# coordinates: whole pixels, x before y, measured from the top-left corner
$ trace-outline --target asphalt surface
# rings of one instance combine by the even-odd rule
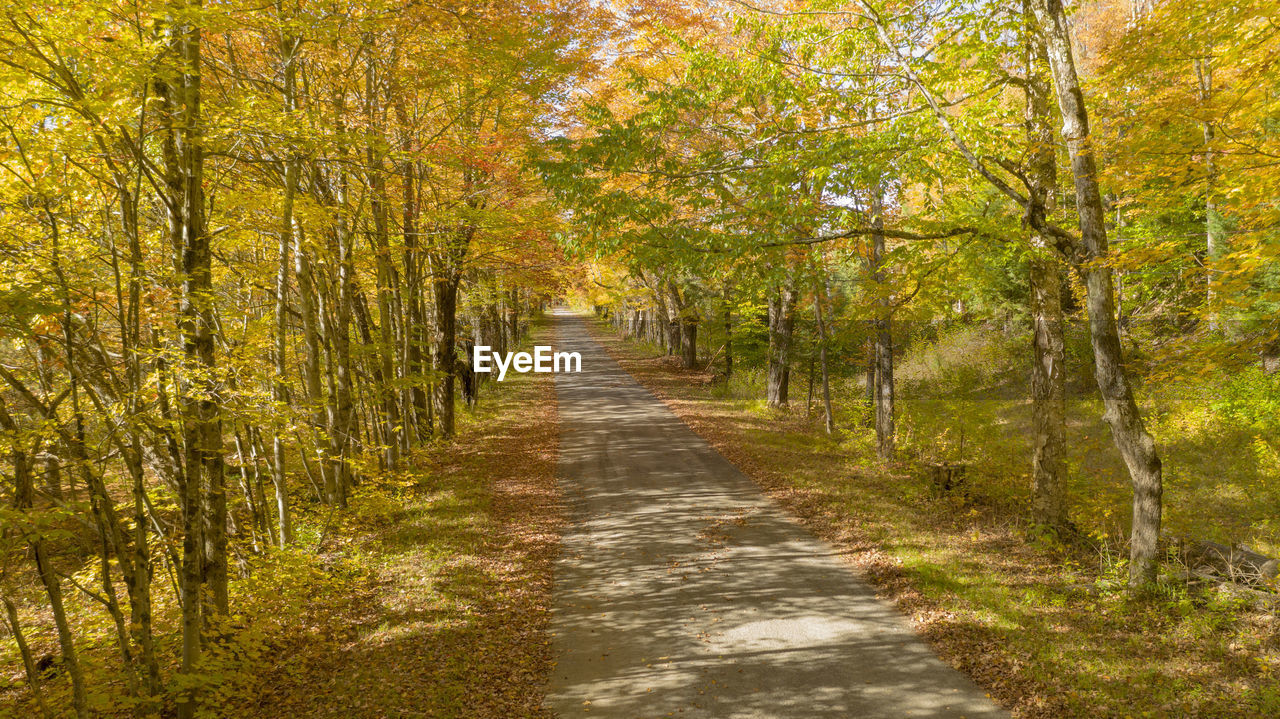
[[[546,704],[560,716],[768,718],[871,717],[1007,717],[970,680],[941,662],[890,604],[880,601],[828,545],[807,532],[617,365],[590,336],[582,319],[557,309],[557,351],[580,351],[583,372],[556,376],[561,427],[560,474],[571,515],[556,570],[552,627],[556,657]]]

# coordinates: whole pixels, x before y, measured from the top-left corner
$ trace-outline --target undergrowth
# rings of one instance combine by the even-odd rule
[[[1280,715],[1280,625],[1274,607],[1231,585],[1186,582],[1175,563],[1168,566],[1156,591],[1136,596],[1127,590],[1127,481],[1093,399],[1076,396],[1070,405],[1072,517],[1085,530],[1085,541],[1069,541],[1035,530],[1024,514],[1029,491],[1028,402],[1015,393],[1017,364],[1005,354],[1022,350],[1020,342],[998,337],[984,352],[975,333],[942,338],[918,357],[909,352],[901,362],[908,389],[899,407],[900,461],[884,464],[875,458],[873,432],[867,428],[859,376],[842,376],[836,383],[838,436],[828,437],[821,430],[821,407],[806,408],[804,376],[793,373],[790,410],[770,409],[759,400],[760,372],[735,368],[734,382],[708,381],[647,348],[619,341],[604,325],[596,333],[628,371],[661,396],[681,418],[817,532],[841,548],[883,595],[896,601],[945,660],[967,673],[1019,717],[1255,717]],[[1243,512],[1219,495],[1218,484],[1267,474],[1248,450],[1253,438],[1242,432],[1237,444],[1219,409],[1152,397],[1149,406],[1168,470],[1167,523],[1179,532],[1275,546],[1264,519],[1278,506],[1256,493]],[[971,465],[968,493],[938,497],[917,467],[925,458],[964,461]],[[930,378],[966,362],[979,365],[961,373],[965,380],[930,390]],[[1207,438],[1194,434],[1207,420],[1218,433]],[[1216,461],[1221,473],[1207,474],[1201,456]]]
[[[200,717],[441,717],[542,717],[541,690],[551,662],[545,636],[552,562],[557,549],[560,514],[555,479],[557,442],[554,389],[547,375],[518,375],[503,383],[485,383],[477,410],[459,409],[456,438],[435,442],[406,458],[404,472],[366,471],[344,510],[336,511],[313,500],[299,488],[294,497],[295,541],[291,547],[252,552],[239,542],[230,585],[232,614],[207,628],[207,650],[196,674],[178,675],[179,611],[169,575],[157,564],[154,616],[157,653],[163,663],[166,693],[144,703],[128,700],[110,623],[89,595],[64,584],[68,613],[86,676],[92,717],[165,716],[190,691],[201,696]],[[0,633],[0,716],[42,717],[11,638]],[[36,658],[57,656],[57,641],[42,596],[31,586],[17,598],[26,637]],[[60,717],[70,711],[70,684],[55,664],[42,683],[45,701]],[[74,578],[87,589],[99,580],[92,554]]]

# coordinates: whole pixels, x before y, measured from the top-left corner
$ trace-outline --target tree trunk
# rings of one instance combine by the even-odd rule
[[[667,304],[660,289],[652,290],[657,308],[657,312],[655,324],[658,340],[658,344],[665,354],[670,354],[670,330],[671,324]]]
[[[815,336],[814,346],[809,354],[809,360],[807,368],[807,387],[805,407],[805,414],[806,420],[811,416],[816,373],[815,368],[817,362],[818,340]]]
[[[409,391],[416,440],[420,442],[427,440],[433,431],[428,394],[424,386],[423,377],[426,363],[423,350],[426,338],[423,328],[425,312],[421,285],[422,277],[422,266],[417,226],[417,175],[415,163],[407,160],[402,170],[404,189],[404,203],[402,225],[406,301],[405,305],[406,319],[404,324],[405,360],[405,373],[411,384]]]
[[[274,316],[274,366],[273,396],[278,412],[285,413],[289,405],[287,344],[288,328],[288,294],[290,267],[293,262],[293,208],[300,177],[299,159],[292,155],[285,158],[284,184],[278,244]],[[275,493],[279,547],[284,548],[294,540],[288,497],[284,426],[278,421],[272,431],[272,477]],[[297,41],[286,34],[280,45],[283,81],[283,103],[286,122],[290,121],[296,108]]]
[[[696,320],[686,319],[682,319],[681,324],[681,328],[683,355],[683,365],[685,369],[697,369],[697,334],[698,324]]]
[[[366,347],[377,347],[378,343],[372,323],[368,301],[357,285],[353,291],[353,315],[360,342]],[[382,363],[379,358],[368,367],[372,382],[363,385],[371,384],[380,399],[385,399],[379,390],[390,383]],[[372,430],[375,441],[383,445],[384,453],[393,436],[386,433],[390,430],[384,422],[375,421]],[[383,453],[381,459],[386,469],[387,456]],[[378,407],[378,415],[381,416],[382,407]]]
[[[1154,583],[1158,569],[1162,490],[1162,466],[1152,438],[1147,432],[1127,375],[1114,310],[1114,295],[1111,272],[1107,260],[1108,248],[1104,214],[1083,94],[1076,73],[1068,23],[1060,0],[1031,0],[1044,37],[1063,125],[1062,132],[1068,146],[1076,188],[1076,201],[1085,258],[1081,270],[1085,278],[1091,338],[1095,360],[1095,374],[1106,408],[1104,420],[1110,425],[1115,443],[1128,467],[1134,491],[1129,580],[1132,587]]]
[[[353,295],[352,280],[353,269],[352,230],[348,204],[348,176],[345,168],[340,167],[338,171],[336,204],[337,218],[335,233],[337,257],[337,285],[333,311],[334,327],[327,339],[333,353],[334,393],[331,399],[332,420],[330,424],[330,458],[335,476],[334,482],[338,491],[336,502],[338,506],[345,507],[349,491],[354,483],[350,461],[350,456],[356,453],[355,441],[358,430],[354,417],[351,353],[351,336]],[[343,108],[343,103],[339,100],[339,113]],[[340,152],[340,164],[345,152]],[[345,131],[340,122],[339,131]]]
[[[872,232],[871,263],[872,277],[878,288],[881,296],[877,299],[878,315],[873,322],[874,330],[874,345],[875,421],[878,457],[887,460],[893,458],[895,438],[894,413],[895,396],[892,325],[892,300],[888,293],[883,265],[885,250],[885,237],[883,233],[883,206],[882,189],[878,183],[872,191],[870,208]]]
[[[459,280],[455,278],[437,278],[433,284],[436,315],[434,358],[439,379],[433,394],[434,409],[441,436],[448,438],[452,436],[455,430],[454,408],[456,365],[454,348],[456,337],[456,307]]]
[[[1034,355],[1031,378],[1033,425],[1033,483],[1031,504],[1033,521],[1044,526],[1059,529],[1068,526],[1068,513],[1066,503],[1065,421],[1064,383],[1065,356],[1058,266],[1052,258],[1035,255],[1031,260],[1031,307],[1034,327],[1033,338]]]
[[[834,433],[835,427],[830,388],[827,348],[827,334],[823,311],[823,304],[826,295],[823,282],[819,281],[815,286],[814,304],[816,325],[819,341],[819,360],[821,375],[821,385],[825,415],[824,425],[826,433],[830,435]]]
[[[1219,331],[1221,327],[1216,306],[1217,294],[1214,265],[1223,252],[1224,239],[1222,231],[1222,220],[1217,210],[1216,194],[1217,176],[1217,165],[1213,147],[1215,132],[1212,122],[1205,120],[1202,124],[1204,148],[1205,190],[1205,223],[1206,245],[1205,263],[1206,269],[1206,307],[1208,314],[1208,324],[1211,331]],[[1213,83],[1211,61],[1207,56],[1194,61],[1198,87],[1198,98],[1202,105],[1211,102],[1213,91]]]
[[[320,464],[324,479],[325,502],[333,507],[341,504],[341,491],[345,483],[341,469],[345,449],[342,443],[347,434],[338,430],[339,418],[334,339],[336,335],[333,290],[330,282],[323,282],[317,289],[318,310],[321,347],[324,358],[325,403],[323,409],[324,425],[322,459]]]
[[[375,71],[375,46],[372,34],[368,34],[366,44],[367,53],[366,90],[368,106],[366,110],[371,137],[375,140],[366,146],[370,191],[371,213],[374,221],[373,246],[376,257],[376,282],[378,305],[378,345],[382,383],[377,389],[381,403],[382,464],[393,472],[399,466],[402,426],[398,393],[394,387],[396,346],[395,329],[395,285],[398,280],[391,257],[388,212],[389,199],[383,169],[384,159],[378,148],[383,145],[381,128],[386,125],[377,101],[378,95]]]
[[[792,279],[788,278],[787,282],[777,290],[777,294],[769,299],[769,348],[767,386],[767,404],[771,407],[783,407],[787,405],[790,373],[790,356],[794,325],[794,307],[796,295]]]
[[[87,707],[84,679],[64,605],[59,580],[50,563],[43,542],[33,542],[32,549],[40,578],[45,587],[58,636],[59,646],[62,653],[62,662],[70,676],[73,689],[73,706],[78,719],[86,719],[90,716]]]
[[[670,280],[668,284],[674,317],[673,324],[677,331],[673,338],[677,340],[677,346],[681,354],[683,367],[687,369],[697,369],[697,346],[696,342],[698,321],[697,310],[680,292],[674,280]]]
[[[733,332],[731,298],[731,287],[727,281],[722,290],[723,314],[723,324],[725,335],[724,351],[725,355],[725,376],[727,383],[733,372]]]
[[[149,543],[148,500],[144,466],[143,432],[140,427],[129,432],[128,442],[119,442],[132,482],[132,496],[134,504],[132,561],[120,561],[122,571],[132,563],[132,570],[125,573],[132,617],[129,624],[133,639],[139,647],[148,696],[156,696],[161,690],[161,675],[154,645],[151,589],[153,568]],[[137,196],[129,189],[127,178],[121,176],[118,180],[120,200],[121,228],[129,243],[129,275],[127,308],[121,327],[122,348],[125,352],[129,395],[126,405],[130,417],[141,417],[143,404],[142,335],[142,295],[145,273],[138,216]],[[119,551],[128,551],[124,546]]]
[[[1033,472],[1031,507],[1033,522],[1056,530],[1067,527],[1065,438],[1065,358],[1061,296],[1062,278],[1058,263],[1054,258],[1052,240],[1032,228],[1030,268],[1031,312],[1033,322],[1033,360],[1031,378],[1033,426],[1032,435],[1032,458]],[[1025,118],[1029,161],[1027,171],[1030,210],[1045,216],[1051,211],[1056,180],[1056,162],[1053,133],[1050,117],[1050,90],[1043,44],[1034,40],[1029,8],[1023,8],[1027,16]]]
[[[169,28],[170,48],[183,68],[173,82],[164,87],[166,130],[165,140],[166,180],[169,195],[169,230],[183,281],[178,323],[184,351],[184,365],[179,384],[185,469],[179,491],[184,529],[182,569],[183,646],[181,672],[194,673],[200,658],[203,621],[227,611],[226,514],[220,399],[217,372],[210,242],[204,215],[202,128],[201,107],[201,31],[185,18],[177,17]],[[179,703],[179,717],[188,719],[194,715],[199,699],[189,694]]]
[[[1267,375],[1273,375],[1280,372],[1280,337],[1272,337],[1264,343],[1261,353],[1263,373]]]
[[[310,422],[314,435],[318,436],[325,424],[325,398],[322,381],[321,360],[321,335],[317,289],[315,285],[313,266],[302,227],[298,226],[295,233],[296,243],[294,250],[294,269],[299,300],[298,307],[301,318],[304,352],[302,371],[306,394],[305,403],[310,410]],[[322,483],[328,484],[327,469],[322,461],[320,468]]]
[[[20,623],[16,605],[8,596],[1,596],[0,602],[4,604],[11,633],[19,650],[30,689],[43,716],[52,717],[41,686],[40,675],[32,656]]]
[[[28,543],[35,561],[38,574],[46,590],[56,627],[64,664],[72,683],[73,706],[79,719],[85,719],[89,716],[83,675],[64,608],[59,580],[48,561],[47,554],[41,535],[37,532],[28,537]],[[14,508],[21,512],[30,511],[34,497],[31,456],[23,447],[20,429],[10,416],[5,406],[0,402],[0,427],[11,435],[11,455],[14,471]],[[16,611],[6,597],[5,603],[16,638],[19,634]],[[40,698],[39,685],[33,679],[32,691]],[[28,667],[29,676],[32,670]]]
[[[494,301],[485,306],[486,323],[492,329],[492,344],[496,353],[504,355],[508,350],[507,336],[505,324],[501,319],[502,315],[501,301]]]
[[[521,320],[519,290],[513,289],[509,291],[508,314],[509,330],[512,346],[518,345],[522,338],[520,332],[520,318]]]
[[[876,392],[876,358],[875,321],[870,319],[867,323],[868,332],[864,344],[865,373],[864,378],[864,392],[863,403],[866,411],[865,420],[865,427],[874,428],[875,424],[875,416],[874,411]]]
[[[680,352],[681,346],[681,334],[679,314],[679,309],[670,302],[664,302],[666,309],[665,318],[666,336],[665,343],[667,355],[675,355]]]

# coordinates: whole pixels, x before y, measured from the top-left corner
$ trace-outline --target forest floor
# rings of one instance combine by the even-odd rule
[[[231,590],[234,612],[223,640],[208,644],[200,674],[186,679],[176,674],[178,612],[170,594],[157,591],[156,622],[157,653],[166,659],[167,692],[159,701],[171,707],[185,686],[197,686],[205,708],[200,716],[275,719],[280,717],[533,719],[549,716],[542,702],[552,661],[548,636],[552,572],[563,522],[557,475],[558,421],[555,387],[549,374],[513,374],[504,383],[484,383],[477,409],[458,408],[456,437],[428,444],[404,461],[405,470],[390,474],[366,467],[345,511],[328,508],[300,488],[293,496],[295,540],[290,549],[250,552],[238,544]],[[81,663],[94,679],[86,692],[91,716],[135,717],[115,653],[111,628],[84,593],[67,593],[68,613],[76,627]],[[26,681],[12,641],[0,633],[0,717],[42,716]],[[34,656],[57,656],[51,618],[35,592],[19,596]],[[64,674],[50,673],[42,687],[51,706],[70,706],[69,685]],[[548,343],[549,323],[535,320],[529,342]],[[167,575],[157,572],[157,587],[165,588]],[[64,549],[66,564],[74,561],[73,547]]]
[[[798,410],[762,410],[758,402],[726,397],[709,373],[681,370],[675,357],[661,357],[655,347],[619,340],[609,326],[595,324],[595,336],[631,375],[665,401],[679,418],[816,532],[839,548],[883,596],[895,602],[945,661],[964,672],[1019,717],[1251,717],[1280,715],[1280,621],[1273,610],[1259,609],[1227,587],[1194,589],[1170,584],[1153,596],[1135,598],[1124,590],[1122,561],[1114,550],[1067,545],[1027,534],[1025,521],[1001,501],[988,501],[978,490],[965,497],[932,497],[917,469],[906,463],[882,464],[869,451],[870,444],[826,437]]]
[[[342,611],[324,612],[304,633],[310,638],[291,648],[260,679],[254,698],[223,716],[384,718],[395,717],[487,718],[545,717],[541,699],[551,659],[546,637],[551,577],[562,521],[556,477],[557,419],[555,391],[549,375],[513,375],[500,385],[483,384],[477,410],[459,410],[459,429],[453,441],[434,445],[413,460],[415,468],[400,476],[369,481],[356,494],[348,517],[330,527],[323,544],[330,573],[348,574],[348,599]],[[544,343],[545,324],[535,327],[534,339]]]

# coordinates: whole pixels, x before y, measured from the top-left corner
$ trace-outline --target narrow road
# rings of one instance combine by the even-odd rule
[[[793,521],[752,483],[619,367],[590,336],[582,319],[557,309],[557,350],[582,353],[582,373],[556,375],[561,426],[560,471],[571,516],[556,574],[552,627],[556,658],[547,703],[559,716],[767,718],[869,717],[1006,717],[976,685],[937,659],[894,608],[878,599],[829,547]]]

